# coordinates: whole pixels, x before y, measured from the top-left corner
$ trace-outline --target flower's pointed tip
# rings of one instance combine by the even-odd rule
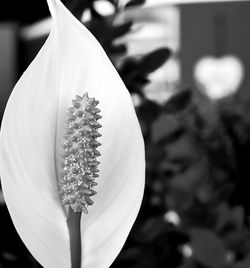
[[[56,7],[55,8],[57,0],[47,0],[47,2],[49,9],[50,12],[52,17],[54,18],[56,14],[56,9],[55,11]]]
[[[86,91],[83,95],[83,98],[87,98],[88,100],[89,97],[87,92]]]

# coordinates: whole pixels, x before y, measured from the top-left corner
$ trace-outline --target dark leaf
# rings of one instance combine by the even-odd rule
[[[130,22],[126,22],[122,24],[115,26],[113,26],[113,30],[112,35],[113,38],[117,38],[123,35],[124,35],[129,32],[133,23],[129,21]]]
[[[121,45],[111,46],[110,45],[109,52],[109,53],[114,54],[125,54],[127,50],[126,46],[122,44]]]
[[[117,26],[113,26],[112,23],[112,18],[96,17],[89,22],[85,24],[85,25],[97,39],[100,43],[108,55],[111,56],[110,54],[124,54],[126,51],[126,47],[124,44],[118,45],[114,45],[114,40],[118,37],[128,32],[129,31],[132,24],[131,22],[127,22],[123,24]]]
[[[137,5],[141,5],[145,3],[146,0],[132,0],[128,2],[125,7],[132,7]]]
[[[134,71],[138,69],[139,64],[138,63],[135,59],[131,58],[126,58],[128,59],[125,59],[123,63],[119,69],[119,73],[123,79],[128,76],[129,76],[129,74],[134,72]]]
[[[138,76],[135,71],[134,73],[130,73],[130,75],[124,77],[123,80],[130,93],[136,93],[143,97],[143,91],[142,93],[143,86],[145,86],[149,81],[149,80],[141,75],[138,74]]]
[[[166,48],[161,48],[154,51],[143,57],[140,63],[140,72],[147,74],[152,72],[159,68],[160,66],[164,64],[169,57],[170,55],[170,50]]]
[[[165,105],[164,108],[165,113],[169,113],[170,114],[180,112],[186,108],[191,101],[192,94],[191,90],[187,90],[182,90],[171,98]]]
[[[161,107],[157,104],[152,101],[144,99],[143,104],[139,107],[137,111],[140,116],[140,118],[148,124],[150,124],[158,117],[161,112]]]

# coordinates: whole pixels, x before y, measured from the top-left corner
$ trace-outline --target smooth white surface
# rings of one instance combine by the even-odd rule
[[[57,177],[61,143],[66,112],[76,94],[81,95],[85,92],[99,100],[102,118],[100,122],[103,126],[100,130],[102,136],[99,140],[102,144],[100,148],[101,156],[97,159],[101,162],[97,190],[98,194],[93,198],[95,202],[93,206],[89,208],[89,214],[82,216],[82,233],[83,257],[82,268],[104,268],[109,267],[120,251],[135,220],[141,203],[144,187],[145,168],[144,145],[140,127],[128,92],[119,76],[99,44],[87,29],[75,19],[59,0],[52,0],[48,2],[53,16],[53,26],[49,37],[42,49],[23,75],[15,87],[7,105],[0,135],[0,172],[5,199],[13,221],[18,232],[27,247],[42,266],[52,268],[70,268],[69,239],[65,213],[60,203],[57,191]]]

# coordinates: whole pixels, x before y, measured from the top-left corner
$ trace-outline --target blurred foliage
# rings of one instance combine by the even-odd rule
[[[153,72],[161,66],[167,60],[170,55],[169,49],[165,48],[160,48],[141,57],[140,59],[136,59],[132,57],[125,58],[121,65],[118,69],[118,71],[130,93],[135,93],[139,94],[141,98],[144,98],[143,87],[149,82],[148,78],[147,78],[149,74]]]
[[[114,64],[128,89],[132,95],[136,95],[140,101],[136,107],[136,111],[140,122],[145,141],[146,155],[146,181],[144,198],[140,212],[123,249],[111,267],[150,268],[164,267],[173,268],[250,268],[250,262],[249,217],[250,207],[248,200],[248,191],[250,184],[248,163],[250,148],[250,127],[249,104],[247,100],[243,101],[236,95],[217,101],[212,101],[202,93],[194,89],[181,89],[164,104],[160,105],[147,99],[142,89],[150,82],[148,78],[149,74],[161,67],[171,54],[169,49],[160,47],[146,55],[138,57],[126,57],[126,45],[115,46],[114,40],[129,32],[133,24],[133,20],[120,25],[114,25],[115,16],[121,12],[118,1],[108,0],[114,7],[114,14],[107,17],[102,16],[95,8],[94,3],[100,0],[66,0],[65,3],[76,17],[80,18],[84,11],[88,9],[91,14],[91,19],[85,24],[97,38]],[[5,228],[1,229],[1,236],[8,232],[8,240],[1,244],[0,267],[40,267],[29,254],[16,234],[7,213],[6,206],[0,205],[1,213]],[[130,0],[123,8],[130,8],[143,4],[144,0]],[[115,65],[119,56],[122,60],[119,65]]]

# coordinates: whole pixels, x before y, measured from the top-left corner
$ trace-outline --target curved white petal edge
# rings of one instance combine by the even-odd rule
[[[51,32],[46,42],[34,60],[22,76],[16,85],[7,104],[2,123],[0,135],[0,172],[3,191],[7,206],[18,233],[29,250],[42,266],[52,268],[56,267],[65,268],[70,268],[70,260],[69,237],[64,210],[59,200],[57,181],[57,167],[66,111],[71,105],[71,100],[77,95],[81,95],[85,92],[101,102],[98,106],[101,110],[102,119],[99,121],[103,126],[100,130],[102,137],[98,140],[103,144],[99,149],[102,155],[98,158],[100,162],[100,176],[96,187],[97,195],[93,198],[95,203],[89,209],[89,215],[82,215],[81,224],[82,254],[82,268],[102,268],[109,267],[120,251],[137,216],[142,199],[144,189],[145,167],[144,144],[139,124],[128,91],[100,45],[87,29],[79,22],[73,16],[59,0],[48,0],[49,7],[53,18],[53,24]]]

